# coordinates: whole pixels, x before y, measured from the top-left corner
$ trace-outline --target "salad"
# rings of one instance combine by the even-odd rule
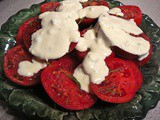
[[[6,53],[4,60],[4,72],[9,79],[19,85],[24,86],[33,86],[41,82],[46,92],[54,102],[63,107],[70,110],[82,110],[90,107],[97,102],[98,99],[112,103],[122,103],[129,102],[142,85],[143,79],[139,66],[145,65],[151,57],[152,47],[150,40],[138,26],[142,23],[142,11],[136,6],[121,6],[116,8],[110,9],[108,4],[105,0],[95,1],[75,1],[68,0],[60,2],[51,2],[43,4],[40,8],[42,13],[39,17],[36,16],[26,21],[20,26],[16,40],[17,45]]]

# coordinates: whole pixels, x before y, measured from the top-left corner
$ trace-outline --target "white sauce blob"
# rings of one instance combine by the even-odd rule
[[[112,51],[109,49],[109,45],[108,47],[105,40],[105,37],[102,31],[100,30],[96,33],[96,31],[93,29],[89,29],[84,35],[83,39],[81,39],[76,47],[77,50],[84,51],[88,49],[90,49],[90,51],[85,57],[82,63],[82,67],[85,72],[88,76],[89,75],[91,81],[94,83],[98,84],[102,82],[108,74],[109,70],[105,63],[104,59],[111,54]],[[84,74],[80,73],[82,71],[78,71],[79,73],[78,77],[80,80],[80,74],[81,75],[83,75]],[[81,80],[83,80],[83,76],[81,76],[82,77]],[[97,38],[96,35],[98,33]],[[77,79],[77,76],[73,76],[76,77]]]
[[[61,4],[59,8],[58,9],[59,12],[63,12],[69,17],[75,20],[79,18],[78,11],[82,9],[83,8],[81,3],[77,0],[66,0],[59,3],[61,3]]]
[[[85,7],[85,8],[78,11],[79,13],[79,18],[87,17],[88,18],[97,18],[102,14],[108,11],[110,9],[108,7],[104,6],[87,6],[89,7]]]
[[[89,86],[90,80],[89,76],[85,73],[84,74],[84,70],[83,70],[81,65],[79,65],[75,70],[73,76],[76,76],[77,81],[80,83],[81,87],[81,89],[87,92],[89,92]]]
[[[119,8],[113,8],[109,10],[108,13],[111,14],[118,16],[119,16],[123,17],[124,15],[121,11],[121,9]]]
[[[47,66],[47,64],[43,62],[43,63],[38,61],[34,59],[32,59],[32,62],[28,61],[23,61],[19,63],[18,74],[23,76],[30,77],[34,75],[34,74],[39,72],[39,71]]]
[[[41,20],[42,18],[42,29],[39,30],[32,35],[32,44],[29,50],[32,54],[42,59],[48,60],[49,59],[56,59],[61,57],[66,54],[69,50],[70,43],[73,42],[77,42],[80,38],[80,34],[78,30],[78,26],[75,20],[68,17],[67,14],[66,14],[62,12],[49,12],[41,15],[40,16]]]
[[[116,46],[126,51],[135,55],[141,56],[142,55],[147,54],[150,48],[150,43],[141,37],[135,37],[129,34],[131,34],[138,35],[142,33],[143,33],[141,29],[138,27],[137,27],[136,23],[132,20],[127,20],[113,16],[109,15],[110,14],[106,14],[99,17],[99,21],[98,21],[101,28],[105,35],[108,39],[105,40],[108,40],[111,44],[111,46]]]

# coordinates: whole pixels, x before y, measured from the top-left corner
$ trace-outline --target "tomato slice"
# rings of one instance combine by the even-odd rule
[[[131,65],[128,61],[116,58],[110,58],[112,59],[107,59],[106,63],[110,70],[109,75],[105,77],[105,81],[99,84],[95,84],[91,82],[90,84],[91,88],[96,95],[102,100],[113,103],[124,103],[130,101],[134,96],[136,88],[136,83],[134,71]]]
[[[34,17],[28,20],[24,23],[24,26],[22,25],[24,27],[23,30],[23,37],[22,35],[23,42],[26,48],[29,49],[31,45],[31,38],[32,34],[41,28],[41,21],[38,17],[37,15],[36,17]]]
[[[56,11],[56,10],[60,5],[60,3],[58,2],[48,2],[46,3],[41,5],[40,8],[41,13],[43,13],[49,11]]]
[[[126,20],[134,19],[134,20],[138,26],[141,24],[142,20],[142,12],[140,8],[136,6],[132,5],[126,5],[122,6],[118,6],[118,9],[119,7],[124,15],[123,18],[128,19]]]
[[[120,48],[116,46],[112,46],[111,48],[112,50],[118,57],[126,59],[133,60],[140,66],[141,66],[147,63],[149,60],[151,56],[152,52],[152,45],[149,38],[144,34],[141,34],[137,36],[133,35],[133,36],[138,37],[142,37],[143,38],[150,43],[150,47],[149,54],[146,58],[140,61],[138,60],[139,56],[137,55],[132,54],[123,50]]]
[[[105,0],[97,0],[99,1],[95,0],[89,0],[89,1],[82,3],[83,8],[90,6],[104,6],[109,7],[109,5],[107,1]],[[86,18],[82,18],[82,19],[77,20],[77,24],[78,22],[81,29],[88,27],[93,24],[96,23],[97,19]]]
[[[74,110],[82,110],[91,107],[97,100],[97,98],[91,94],[84,91],[80,89],[76,83],[70,78],[66,76],[68,75],[72,76],[75,68],[79,65],[79,63],[75,57],[71,55],[67,55],[56,61],[52,62],[50,66],[49,66],[45,69],[44,70],[41,75],[41,79],[43,86],[50,97],[51,99],[61,106],[67,109]]]
[[[141,34],[140,37],[142,37],[150,43],[150,47],[149,54],[146,58],[140,61],[137,60],[137,64],[140,66],[142,66],[146,64],[149,60],[151,58],[152,52],[152,44],[148,36],[144,34]]]
[[[16,44],[18,45],[23,44],[22,35],[23,37],[23,30],[24,32],[23,28],[24,29],[23,25],[21,25],[18,30],[18,31],[17,35],[15,39],[16,39]]]
[[[34,16],[36,17],[33,17],[24,22],[19,28],[18,33],[16,37],[16,41],[17,45],[22,44],[23,44],[23,42],[28,49],[31,44],[31,34],[35,32],[36,31],[41,28],[41,20],[37,17],[39,16]]]
[[[31,86],[36,84],[40,82],[40,72],[39,72],[33,76],[32,77],[28,77],[22,76],[17,73],[18,69],[18,66],[21,61],[25,61],[26,60],[31,61],[33,57],[22,45],[19,45],[15,47],[7,51],[7,52],[4,58],[4,71],[6,75],[10,80],[19,85],[24,86]]]

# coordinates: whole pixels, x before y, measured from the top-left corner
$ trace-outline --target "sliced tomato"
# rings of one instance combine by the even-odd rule
[[[50,66],[49,66],[45,69],[44,70],[41,75],[41,79],[43,86],[50,97],[51,99],[61,106],[67,109],[74,110],[82,110],[91,107],[97,100],[97,98],[91,94],[84,91],[80,89],[76,83],[70,77],[66,77],[69,75],[72,76],[75,68],[79,65],[79,63],[75,57],[71,55],[67,55],[56,61],[52,62]]]
[[[23,44],[22,35],[23,37],[23,30],[24,32],[23,28],[24,29],[23,25],[21,25],[18,30],[18,31],[17,35],[15,39],[16,39],[16,44],[18,45]]]
[[[142,12],[140,8],[136,6],[132,5],[125,5],[121,6],[118,6],[118,9],[119,7],[124,15],[123,18],[128,20],[133,19],[134,19],[135,23],[139,26],[141,24],[142,20]]]
[[[60,3],[58,2],[48,2],[46,3],[41,5],[40,8],[41,13],[43,13],[49,11],[56,11],[56,10],[60,5]]]
[[[146,64],[149,60],[151,58],[152,52],[152,44],[148,36],[144,34],[141,34],[140,37],[144,38],[146,40],[150,43],[150,47],[149,54],[146,58],[140,61],[137,60],[137,64],[140,66],[142,66]]]
[[[13,48],[8,51],[7,52],[4,58],[4,71],[6,75],[10,80],[19,85],[24,86],[31,86],[36,84],[40,82],[40,72],[31,77],[26,77],[22,76],[17,73],[18,69],[18,66],[21,61],[26,61],[24,60],[31,61],[33,56],[21,45],[19,45]]]
[[[134,71],[131,65],[128,61],[116,58],[110,58],[112,59],[107,59],[106,63],[109,68],[110,71],[108,76],[105,77],[105,81],[99,84],[90,83],[91,88],[96,95],[101,99],[108,102],[115,103],[122,103],[129,102],[134,96],[136,89],[136,84]]]
[[[104,6],[109,7],[109,5],[107,1],[105,0],[98,0],[100,1],[94,0],[89,0],[89,1],[82,3],[83,8],[90,6]],[[96,23],[97,19],[86,18],[82,18],[82,19],[77,20],[78,25],[79,23],[80,28],[84,28],[88,27],[93,24]]]
[[[16,37],[16,41],[17,45],[22,44],[24,43],[27,48],[29,47],[31,43],[30,38],[31,38],[31,34],[35,32],[36,31],[41,28],[41,22],[39,18],[37,17],[39,16],[34,16],[36,17],[33,17],[23,23],[19,28],[18,33]],[[24,42],[25,40],[25,44]]]
[[[23,31],[23,37],[22,35],[23,42],[26,48],[27,48],[28,50],[31,45],[31,35],[35,32],[41,28],[41,21],[38,17],[37,15],[36,17],[34,17],[30,19],[25,22],[23,28],[24,26]]]
[[[152,52],[152,45],[149,38],[144,34],[141,34],[137,36],[133,35],[133,36],[138,37],[142,37],[143,38],[150,43],[150,47],[149,54],[146,58],[140,61],[138,61],[139,56],[137,55],[132,54],[127,52],[116,46],[112,46],[111,48],[114,53],[119,57],[126,59],[133,60],[140,66],[141,66],[147,63],[151,56]]]
[[[134,61],[130,61],[131,66],[134,70],[135,77],[136,83],[136,91],[138,91],[142,85],[143,81],[143,77],[141,72],[138,66]]]

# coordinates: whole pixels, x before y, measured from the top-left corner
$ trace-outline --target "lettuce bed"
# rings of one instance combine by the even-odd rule
[[[24,21],[33,16],[40,14],[40,4],[33,5],[28,9],[24,9],[20,11],[16,14],[9,18],[7,22],[2,25],[0,33],[0,98],[4,100],[8,105],[10,107],[15,110],[23,112],[26,115],[35,119],[50,120],[48,119],[55,120],[79,120],[77,119],[84,120],[122,120],[143,119],[146,115],[149,109],[154,108],[157,104],[160,99],[160,71],[159,67],[160,63],[160,29],[147,15],[143,15],[143,22],[141,28],[150,38],[153,44],[153,51],[152,56],[150,60],[146,65],[141,68],[143,75],[144,81],[143,85],[134,98],[131,102],[123,104],[112,104],[99,101],[92,107],[86,110],[80,111],[68,111],[62,108],[52,101],[49,98],[45,93],[41,85],[39,85],[33,88],[24,88],[20,87],[9,81],[7,77],[4,75],[3,68],[3,57],[6,51],[11,48],[15,45],[15,41],[14,37],[16,36],[18,28]],[[122,5],[121,3],[113,0],[108,0],[111,7]],[[44,2],[53,1],[55,0],[47,0]]]

